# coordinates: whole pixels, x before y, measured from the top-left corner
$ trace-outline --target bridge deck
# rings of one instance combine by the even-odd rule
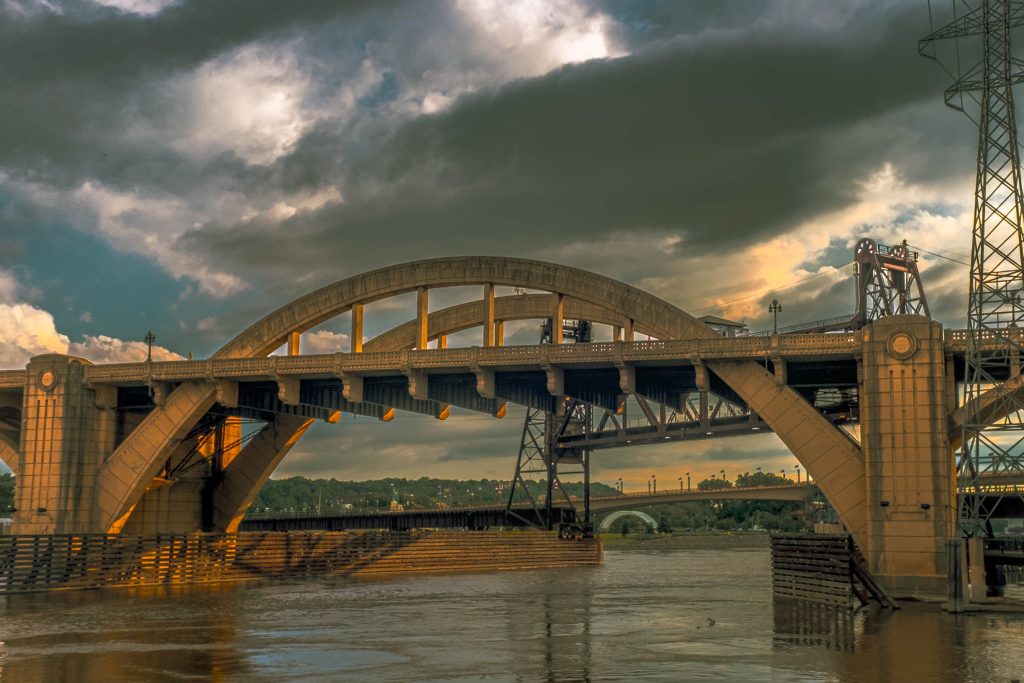
[[[582,343],[567,345],[543,345],[415,350],[242,358],[224,358],[188,361],[145,362],[93,365],[86,369],[86,380],[92,384],[141,385],[151,381],[173,382],[214,379],[249,380],[270,380],[282,376],[305,378],[332,378],[343,373],[401,375],[404,369],[424,370],[434,373],[471,371],[477,368],[508,370],[550,364],[575,367],[606,367],[624,363],[640,366],[690,363],[694,360],[739,360],[762,359],[772,356],[788,359],[853,359],[861,349],[861,334],[857,332],[779,335],[777,339],[762,336],[656,341]],[[24,370],[0,370],[0,389],[19,389],[28,381]],[[948,329],[945,342],[946,352],[961,356],[966,348],[966,332]]]

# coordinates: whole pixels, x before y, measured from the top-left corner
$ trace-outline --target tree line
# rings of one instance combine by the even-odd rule
[[[391,478],[362,481],[342,481],[335,479],[309,479],[302,476],[268,480],[255,499],[250,509],[253,513],[266,514],[278,512],[323,514],[356,510],[372,510],[389,509],[393,503],[407,509],[418,509],[485,505],[498,506],[507,502],[510,492],[510,482],[506,480],[485,479],[473,480],[442,479],[423,477],[417,479]],[[614,487],[594,482],[591,487],[592,496],[612,495],[616,493]],[[563,486],[565,493],[571,496],[582,496],[584,485],[580,482],[565,482]],[[544,488],[541,482],[531,480],[530,487],[535,495]]]
[[[347,511],[389,509],[393,503],[408,509],[504,504],[508,499],[510,482],[492,479],[464,480],[422,477],[418,479],[390,478],[357,482],[299,477],[268,480],[254,501],[250,511],[258,513],[320,514],[343,513]],[[643,509],[658,521],[660,530],[711,529],[724,530],[758,528],[792,531],[801,530],[805,524],[800,512],[804,504],[798,502],[733,500],[729,501],[701,501],[653,506]],[[793,483],[775,474],[756,472],[739,475],[735,482],[717,478],[708,478],[696,484],[698,490],[715,490],[743,486],[779,485]],[[3,473],[0,477],[0,516],[12,512],[14,501],[14,476]],[[614,487],[596,482],[591,485],[592,496],[616,495]],[[582,496],[582,482],[565,482],[563,486],[567,495]],[[639,528],[638,521],[627,518],[614,525],[614,530]],[[542,482],[531,481],[530,486],[535,495],[544,489]]]

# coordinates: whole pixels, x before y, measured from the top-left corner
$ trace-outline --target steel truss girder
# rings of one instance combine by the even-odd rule
[[[706,427],[694,422],[679,422],[661,426],[650,426],[628,427],[621,430],[597,430],[585,439],[578,437],[566,437],[560,440],[559,445],[566,448],[570,447],[596,449],[616,448],[672,441],[686,441],[712,439],[716,437],[749,435],[772,431],[769,425],[761,420],[744,417],[730,421],[723,420]]]

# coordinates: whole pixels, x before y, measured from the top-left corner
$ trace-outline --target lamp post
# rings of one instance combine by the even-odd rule
[[[725,481],[725,470],[721,468],[720,473],[723,481]]]
[[[150,362],[152,359],[152,348],[153,344],[157,339],[152,331],[148,331],[143,340],[147,343],[147,362]]]
[[[657,476],[652,474],[651,477],[652,482],[653,486],[653,493],[657,493],[656,477]]]
[[[681,492],[684,490],[683,487],[683,478],[681,475],[680,477],[678,477],[680,493]]]
[[[799,484],[801,481],[800,468],[799,464],[795,466],[797,482]]]
[[[686,472],[687,490],[688,491],[692,490],[691,489],[691,485],[690,472]]]
[[[769,312],[773,313],[773,335],[777,335],[777,317],[782,308],[777,299],[773,299],[769,307]]]

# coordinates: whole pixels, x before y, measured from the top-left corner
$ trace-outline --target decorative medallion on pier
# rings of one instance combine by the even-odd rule
[[[56,373],[52,368],[46,368],[40,372],[37,378],[37,383],[40,388],[46,391],[51,391],[56,387],[58,380]]]
[[[916,353],[918,346],[917,339],[912,335],[901,331],[890,336],[887,343],[887,349],[889,354],[893,357],[900,360],[905,360],[910,358]]]

